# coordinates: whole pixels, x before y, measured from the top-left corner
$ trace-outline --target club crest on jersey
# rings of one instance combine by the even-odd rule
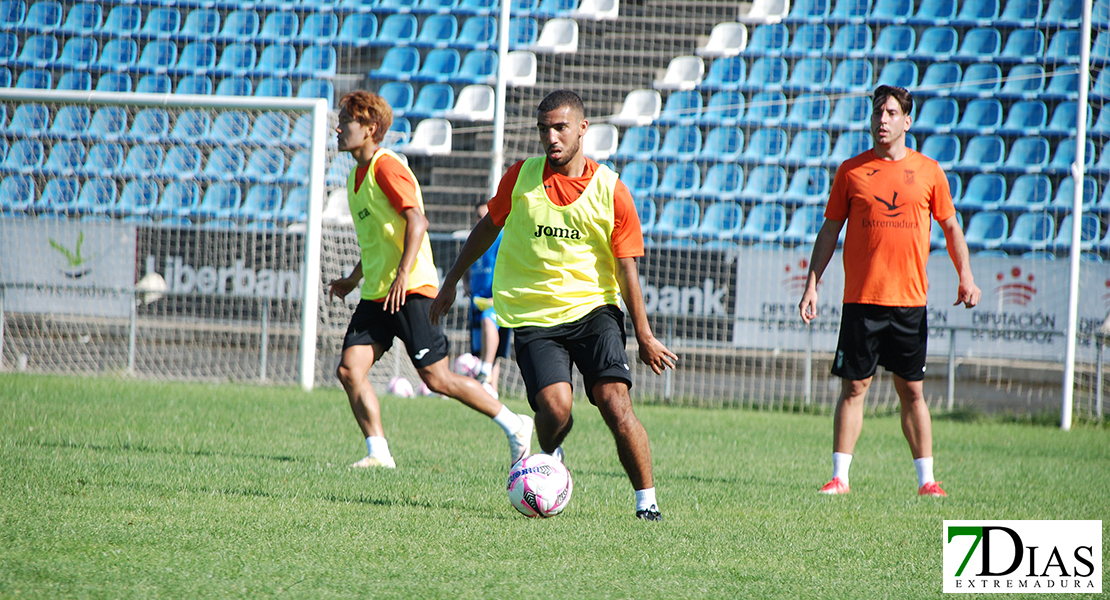
[[[560,227],[554,227],[541,225],[537,225],[537,230],[534,234],[535,237],[553,237],[577,240],[583,237],[582,233],[575,229]]]
[[[915,172],[911,170],[903,170],[903,180],[906,185],[910,185],[914,184],[915,178]]]

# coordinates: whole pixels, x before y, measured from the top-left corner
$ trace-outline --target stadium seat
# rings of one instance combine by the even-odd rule
[[[310,200],[309,189],[307,186],[298,186],[290,190],[280,211],[275,214],[273,218],[275,222],[286,224],[293,223],[304,223],[307,219],[307,213],[309,209]]]
[[[1055,195],[1052,201],[1046,206],[1046,210],[1055,213],[1067,213],[1073,211],[1075,190],[1074,179],[1070,177],[1065,177],[1060,180],[1057,186]],[[1105,214],[1110,211],[1110,203],[1099,202],[1096,207],[1096,200],[1099,200],[1098,191],[1098,184],[1093,178],[1084,178],[1082,204],[1084,211],[1094,211],[1100,214]],[[1105,200],[1110,201],[1110,197]]]
[[[197,76],[190,75],[181,78],[178,82],[175,93],[180,94],[210,95],[214,92],[214,87],[211,78],[204,76]]]
[[[657,127],[650,125],[630,127],[621,138],[618,149],[610,158],[621,161],[642,160],[651,160],[659,150],[661,134]]]
[[[540,0],[539,5],[530,12],[535,16],[548,18],[569,16],[578,6],[580,0]]]
[[[402,153],[410,155],[443,155],[450,154],[452,141],[452,129],[449,121],[437,118],[427,118],[418,122],[413,132],[410,142],[397,147]]]
[[[829,93],[864,93],[872,91],[874,73],[871,61],[864,59],[845,59],[838,63],[833,74],[831,84],[826,88]]]
[[[132,91],[132,80],[129,74],[123,73],[106,73],[100,76],[95,89],[99,92],[104,92],[127,93]]]
[[[916,88],[918,84],[918,69],[916,63],[906,60],[896,60],[887,63],[881,70],[876,83],[876,87],[883,85],[889,85],[911,89]]]
[[[785,57],[791,58],[818,57],[827,55],[831,44],[832,34],[827,25],[823,23],[808,23],[797,26],[789,45],[780,53]]]
[[[124,186],[118,202],[108,211],[113,217],[146,216],[150,214],[160,198],[161,192],[158,182],[148,179],[141,178],[128,181]]]
[[[154,39],[174,37],[179,34],[182,22],[179,11],[175,8],[165,7],[153,7],[147,14],[146,20],[139,33],[140,38]]]
[[[300,30],[300,19],[296,13],[289,11],[277,11],[268,13],[255,40],[267,42],[289,42],[296,38]],[[314,13],[310,16],[318,15],[323,13]],[[309,39],[310,43],[314,40]]]
[[[828,19],[832,1],[830,0],[795,0],[791,5],[789,13],[782,21],[788,23],[821,22]]]
[[[616,151],[618,147],[619,135],[617,128],[611,124],[599,123],[590,125],[582,140],[582,150],[584,155],[596,161],[608,160]]]
[[[738,53],[747,56],[778,56],[783,54],[787,49],[789,41],[789,31],[786,26],[780,23],[758,24],[753,30],[744,49]]]
[[[153,143],[161,142],[168,138],[169,132],[169,115],[165,109],[157,108],[147,108],[139,110],[135,115],[129,131],[120,138],[126,141]]]
[[[1038,133],[1045,127],[1047,120],[1047,109],[1044,102],[1039,100],[1024,100],[1012,104],[1008,110],[1005,122],[998,129],[998,133],[1005,135],[1034,135]]]
[[[946,24],[952,21],[957,15],[957,4],[956,0],[933,0],[935,1],[922,3],[915,14],[907,20],[909,24],[920,26],[927,26],[937,24]]]
[[[959,107],[955,99],[942,97],[926,98],[920,106],[917,117],[912,124],[912,130],[921,133],[947,133],[953,130],[959,121]]]
[[[1002,49],[1000,32],[995,27],[977,27],[966,31],[960,44],[958,51],[951,57],[958,61],[990,61],[995,59]]]
[[[187,179],[192,178],[199,174],[202,161],[201,151],[195,146],[173,145],[168,151],[162,164],[162,169],[157,175],[164,178],[174,178]]]
[[[161,198],[158,203],[151,212],[152,216],[159,217],[187,217],[193,214],[200,202],[201,195],[198,184],[193,181],[175,181],[167,184],[163,190]]]
[[[710,202],[733,200],[741,193],[744,181],[744,172],[742,167],[733,162],[722,162],[711,165],[708,169],[700,187],[691,196],[696,200]]]
[[[446,83],[453,81],[459,69],[461,58],[458,51],[452,48],[436,48],[429,52],[419,70],[412,76],[412,80],[417,81]]]
[[[337,37],[339,25],[338,20],[335,14],[324,12],[318,12],[306,15],[299,33],[293,36],[291,42],[299,44],[311,44],[315,43],[330,44]]]
[[[283,202],[283,194],[280,186],[269,184],[264,185],[254,185],[249,189],[241,207],[238,218],[252,220],[272,220],[281,209]]]
[[[828,158],[824,162],[824,166],[833,168],[837,168],[841,163],[866,151],[872,149],[872,141],[870,133],[862,131],[846,131],[839,134],[831,152]]]
[[[116,180],[106,177],[88,179],[82,186],[77,200],[73,207],[76,213],[81,215],[92,214],[106,214],[114,208],[118,199],[118,192]]]
[[[381,46],[392,47],[411,44],[416,40],[419,30],[417,18],[412,14],[389,14],[383,19],[374,43]]]
[[[963,180],[960,174],[952,172],[946,172],[945,175],[949,188],[949,192],[954,204],[959,202],[962,196],[963,186]]]
[[[781,123],[787,114],[786,96],[781,92],[775,91],[773,92],[761,92],[753,94],[746,106],[747,111],[743,117],[739,119],[738,124],[755,127],[766,126],[775,126]]]
[[[279,183],[290,184],[295,184],[308,182],[310,178],[311,158],[311,154],[309,150],[300,150],[294,154],[292,158],[288,161],[288,165],[285,171],[279,179]]]
[[[140,73],[159,74],[167,73],[177,63],[177,46],[173,41],[165,40],[155,40],[149,42],[144,46],[135,70]]]
[[[710,129],[701,148],[694,159],[699,162],[717,163],[736,162],[744,150],[744,134],[741,128],[733,126],[721,126]]]
[[[56,30],[62,25],[63,6],[55,0],[40,0],[29,6],[22,23],[17,30],[26,33],[48,33]]]
[[[226,43],[245,42],[258,38],[260,30],[260,19],[258,13],[251,9],[238,9],[230,12],[224,17],[222,26],[218,34],[214,36],[214,40]]]
[[[512,51],[508,53],[504,69],[506,78],[506,86],[511,87],[530,87],[535,86],[538,69],[538,60],[535,54],[529,51]]]
[[[485,50],[497,45],[498,25],[496,17],[490,16],[472,16],[463,21],[456,38],[451,44],[452,46],[469,50]]]
[[[163,163],[165,152],[162,146],[151,144],[137,144],[130,149],[119,173],[127,177],[151,177],[160,170]]]
[[[0,3],[0,29],[7,31],[12,31],[17,29],[21,26],[26,15],[27,6],[24,0],[2,0]]]
[[[1001,172],[1008,173],[1033,173],[1042,171],[1048,167],[1050,155],[1050,147],[1048,141],[1040,136],[1031,136],[1018,139],[1011,144],[1008,155],[1004,163],[997,169]]]
[[[454,106],[448,109],[444,115],[446,119],[469,121],[494,121],[495,95],[494,89],[487,85],[472,84],[462,88],[456,98]]]
[[[737,91],[719,91],[710,97],[699,119],[699,124],[708,126],[727,125],[735,125],[744,117],[745,101],[744,96]]]
[[[537,41],[538,37],[539,29],[536,19],[529,17],[515,17],[510,20],[510,50],[526,49]]]
[[[392,107],[395,116],[402,116],[411,110],[415,97],[415,93],[412,85],[406,82],[390,81],[381,86],[377,93]]]
[[[792,93],[820,91],[826,89],[831,81],[832,71],[832,63],[826,58],[803,58],[796,61],[788,79],[782,87],[784,92]]]
[[[407,118],[401,117],[395,117],[383,141],[383,145],[391,149],[396,149],[398,146],[409,143],[411,139],[412,129],[411,124]],[[309,145],[306,141],[303,145]]]
[[[1056,32],[1052,35],[1043,57],[1044,64],[1077,63],[1080,50],[1080,32],[1076,29],[1063,29]],[[1095,45],[1092,44],[1092,51]]]
[[[1011,63],[1023,63],[1035,61],[1043,54],[1045,47],[1045,35],[1040,29],[1020,29],[1012,31],[1008,34],[1005,45],[997,56],[992,59],[994,62],[1006,64]]]
[[[1078,106],[1076,101],[1065,101],[1057,104],[1050,119],[1048,124],[1043,131],[1046,135],[1050,135],[1065,136],[1074,134],[1077,128],[1078,118]],[[1087,107],[1086,123],[1091,124],[1093,121],[1089,103]]]
[[[189,42],[181,51],[175,66],[170,72],[177,75],[203,75],[215,68],[216,64],[217,53],[215,44],[207,41]]]
[[[134,40],[124,38],[120,39],[110,39],[105,43],[98,59],[89,65],[89,69],[95,71],[127,71],[137,65],[139,54],[138,45]]]
[[[31,173],[38,170],[43,166],[45,153],[43,143],[37,139],[16,139],[12,143],[3,162],[0,166],[0,171],[7,173]]]
[[[951,23],[959,26],[970,27],[992,25],[999,19],[999,0],[971,0],[962,3],[956,16]]]
[[[88,36],[98,32],[102,28],[103,10],[100,4],[92,2],[80,2],[75,4],[70,8],[63,24],[58,28],[58,32],[70,36],[75,36],[71,39],[82,39],[78,36]]]
[[[252,72],[258,75],[273,77],[287,76],[296,66],[296,51],[292,45],[278,43],[264,47]]]
[[[910,58],[916,60],[936,62],[943,62],[952,57],[958,51],[958,34],[952,26],[928,26],[918,37],[916,49]]]
[[[827,200],[831,185],[831,181],[828,170],[822,167],[806,167],[795,170],[788,187],[782,198],[783,203],[788,206],[793,206],[809,204],[824,204]]]
[[[741,23],[733,22],[722,22],[714,26],[705,45],[697,48],[695,53],[700,56],[710,58],[716,58],[737,56],[746,48],[748,41],[747,27]]]
[[[342,47],[366,47],[376,43],[378,35],[378,21],[374,14],[368,13],[358,13],[348,15],[344,18],[341,28],[335,38],[335,45]]]
[[[220,56],[219,61],[213,70],[213,74],[227,76],[248,76],[255,71],[257,60],[257,51],[255,45],[251,43],[231,43],[226,46]]]
[[[218,114],[214,120],[208,138],[214,144],[239,144],[245,141],[249,132],[250,124],[250,118],[244,111],[230,110]]]
[[[644,196],[634,196],[633,201],[636,208],[637,214],[640,224],[642,235],[645,237],[644,242],[646,246],[650,241],[646,236],[650,235],[651,231],[654,226],[656,218],[656,206],[655,202],[652,198]]]
[[[789,70],[784,58],[763,56],[754,60],[745,80],[739,87],[740,91],[757,92],[776,90],[781,90],[786,81]]]
[[[742,228],[739,235],[740,239],[745,242],[775,242],[780,241],[785,231],[787,223],[785,208],[780,204],[772,202],[761,202],[752,207]]]
[[[448,110],[454,106],[454,90],[449,84],[432,83],[423,86],[417,94],[413,106],[408,112],[408,116],[418,118],[443,118]]]
[[[789,148],[782,161],[786,166],[818,166],[824,163],[831,150],[831,142],[829,134],[825,131],[816,129],[798,131],[794,136]]]
[[[1074,2],[1070,0],[1049,0],[1047,8],[1045,10],[1042,22],[1048,26],[1063,27],[1078,27],[1082,14],[1082,10],[1083,4]]]
[[[947,62],[930,62],[923,75],[915,94],[935,96],[949,96],[960,83],[962,78],[962,68],[959,64]]]
[[[292,83],[288,78],[274,77],[267,77],[259,81],[254,91],[255,97],[293,97],[293,88]]]
[[[1042,212],[1031,212],[1021,214],[1017,217],[1011,232],[1005,241],[998,246],[1003,250],[1013,253],[1027,252],[1046,249],[1053,241],[1055,234],[1055,221],[1052,215]]]
[[[767,23],[775,23],[779,22],[789,14],[790,4],[789,0],[753,0],[747,8],[746,12],[741,12],[737,20],[742,23],[758,24]]]
[[[648,125],[658,118],[661,112],[662,102],[661,96],[657,90],[638,89],[630,92],[626,95],[619,113],[610,118],[610,123],[617,125],[626,125],[630,126],[639,125]]]
[[[860,23],[867,19],[872,10],[872,4],[871,0],[836,0],[835,4],[828,16],[827,22],[840,24],[849,23]]]
[[[19,51],[19,40],[15,34],[10,32],[4,32],[0,34],[0,64],[14,64]],[[9,69],[8,74],[9,82],[11,78],[11,73]]]
[[[299,87],[297,93],[297,98],[322,98],[327,100],[329,110],[334,106],[335,100],[334,86],[331,81],[318,79],[310,79],[302,82]]]
[[[837,58],[857,58],[869,55],[872,49],[873,41],[872,30],[868,24],[856,23],[858,24],[843,25],[838,28],[830,49],[824,55]]]
[[[216,148],[209,155],[202,173],[203,178],[213,180],[234,180],[239,178],[243,171],[246,160],[243,152],[240,148],[224,146]]]
[[[498,0],[459,0],[458,5],[451,11],[457,14],[477,14],[482,15],[496,13],[499,9],[499,4]]]
[[[670,162],[677,161],[692,161],[701,150],[702,138],[700,129],[693,125],[679,125],[668,129],[654,157],[658,161]]]
[[[893,25],[880,29],[870,54],[875,58],[898,59],[905,59],[914,55],[916,48],[916,33],[913,27],[906,25]]]
[[[496,84],[498,56],[493,50],[471,50],[465,54],[457,74],[453,77],[453,81],[469,84],[481,84],[492,85]]]
[[[997,23],[1001,27],[1015,27],[1017,28],[1034,26],[1040,19],[1042,10],[1042,4],[1041,0],[1006,0],[1005,5],[1002,10]]]
[[[1099,242],[1102,236],[1102,226],[1100,216],[1090,213],[1083,213],[1080,230],[1080,250],[1089,251]],[[1068,252],[1072,246],[1072,230],[1075,218],[1072,214],[1066,214],[1061,221],[1055,237],[1046,249],[1061,253]]]
[[[690,237],[700,224],[700,209],[697,203],[688,199],[674,199],[665,203],[654,225],[651,230],[654,237],[663,239],[672,237],[679,238]]]
[[[872,109],[869,97],[848,95],[842,97],[834,104],[825,127],[831,131],[870,129],[870,116]]]
[[[995,63],[976,63],[967,67],[959,84],[952,90],[951,95],[958,98],[969,97],[981,97],[986,98],[995,96],[1000,90],[1002,78],[1001,68]]]
[[[698,89],[713,91],[727,90],[731,91],[738,90],[746,79],[747,63],[744,58],[737,56],[716,58],[711,64],[707,75],[698,86]]]
[[[6,176],[0,184],[0,210],[9,211],[29,211],[34,207],[37,194],[36,190],[35,179],[28,175],[15,174]]]
[[[253,92],[253,84],[250,78],[240,76],[234,77],[225,77],[216,87],[215,94],[218,96],[250,96]]]
[[[965,171],[984,172],[997,170],[1003,163],[1006,157],[1006,148],[1005,143],[999,135],[978,135],[971,138],[965,146],[962,159],[955,164],[952,168],[958,171]]]
[[[677,125],[682,124],[686,125],[696,123],[700,119],[703,106],[702,97],[699,92],[691,90],[671,92],[668,97],[656,122],[661,125]]]
[[[577,21],[564,18],[557,18],[546,21],[535,42],[527,47],[527,49],[540,54],[550,54],[573,53],[577,52],[578,47],[579,29]]]
[[[1003,109],[1001,104],[998,100],[981,98],[969,101],[965,107],[959,122],[952,128],[953,132],[964,135],[987,134],[994,133],[1002,124]]]
[[[697,191],[701,184],[700,168],[695,162],[678,162],[667,165],[661,179],[653,194],[657,197],[666,198],[689,198]]]
[[[1072,166],[1076,159],[1076,137],[1062,139],[1057,145],[1052,159],[1043,170],[1048,173],[1063,175],[1069,174]],[[1091,172],[1095,167],[1095,147],[1091,139],[1086,139],[1084,157],[1086,171]]]
[[[1002,206],[1006,199],[1006,178],[996,173],[976,173],[969,180],[966,188],[955,203],[957,209],[970,211],[997,210]]]
[[[737,239],[744,223],[744,212],[740,205],[735,202],[724,201],[711,204],[706,209],[700,224],[692,233],[691,237],[701,241],[724,240],[732,240]]]
[[[303,49],[300,60],[291,75],[295,77],[314,78],[330,78],[335,76],[337,71],[337,55],[335,49],[331,46],[308,46]]]
[[[33,208],[41,213],[62,215],[75,211],[75,205],[80,192],[80,181],[74,177],[56,177],[48,180],[44,186],[41,196]],[[4,205],[5,191],[0,187],[0,206]],[[27,180],[31,182],[30,190],[33,196],[34,187],[33,181],[28,176]],[[26,176],[11,176],[21,178]],[[13,200],[19,197],[13,195]]]
[[[783,128],[806,129],[821,127],[829,117],[831,110],[831,100],[823,93],[807,93],[799,95],[792,100],[789,112],[782,122]]]
[[[651,195],[658,184],[658,169],[654,162],[648,161],[633,161],[627,163],[620,169],[619,178],[628,188],[634,197],[639,197]]]
[[[802,206],[794,210],[789,223],[781,238],[782,242],[788,244],[813,244],[824,222],[824,207],[811,204]]]
[[[1040,65],[1017,65],[1011,68],[1001,89],[996,96],[1000,98],[1019,99],[1035,99],[1040,97],[1045,87],[1045,74],[1044,67]]]
[[[652,87],[656,89],[671,90],[694,90],[703,80],[705,73],[705,67],[702,58],[698,56],[679,56],[671,59],[663,78],[654,80]]]
[[[1044,210],[1052,199],[1052,185],[1050,179],[1044,174],[1026,174],[1018,177],[1010,187],[1009,194],[1001,207],[1002,211],[1013,212],[1027,212]]]
[[[787,177],[784,167],[772,165],[760,165],[751,169],[740,195],[740,199],[761,201],[767,198],[777,198],[782,196],[787,186]]]
[[[80,105],[68,105],[59,108],[45,136],[58,139],[72,139],[84,137],[90,124],[91,114],[89,107]]]
[[[247,139],[249,144],[265,146],[283,144],[288,136],[290,129],[290,120],[286,114],[279,112],[265,112],[256,117],[251,127],[251,131]]]
[[[40,68],[51,67],[57,58],[58,52],[58,40],[52,35],[44,34],[30,36],[24,40],[19,56],[14,62],[15,66],[26,68]]]
[[[1078,98],[1078,72],[1065,68],[1058,68],[1048,83],[1040,97],[1046,100],[1071,100]],[[1100,85],[1103,81],[1102,73],[1108,70],[1103,69],[1096,80],[1095,88],[1092,92],[1092,96],[1103,98],[1107,95],[1103,93],[1104,88]]]
[[[52,80],[52,73],[44,69],[26,69],[20,73],[15,86],[18,89],[37,89],[48,90],[53,87]]]
[[[6,135],[18,137],[33,138],[41,136],[48,129],[50,122],[50,112],[47,106],[39,103],[24,103],[17,106],[5,130]]]
[[[755,164],[777,164],[785,157],[789,142],[787,134],[782,129],[769,127],[757,129],[750,134],[747,147],[738,159],[740,163]]]
[[[455,16],[451,14],[434,14],[425,19],[416,38],[411,43],[417,47],[435,48],[446,47],[454,42],[458,34],[458,22]]]
[[[4,88],[11,87],[12,81],[12,77],[11,70],[6,67],[0,67],[0,88]],[[58,88],[61,89],[70,89],[68,88]]]
[[[996,211],[982,211],[973,214],[966,227],[965,240],[970,250],[997,249],[1008,236],[1009,230],[1009,222],[1007,217],[1004,213]]]
[[[946,244],[946,237],[940,224],[934,219],[930,219],[930,247],[939,250],[940,254],[947,257]],[[964,224],[962,213],[956,212],[955,216],[962,231]]]
[[[221,21],[219,11],[203,8],[193,10],[188,13],[177,37],[182,40],[208,40],[217,36],[220,30]]]
[[[100,143],[92,146],[88,151],[86,161],[79,170],[79,174],[89,177],[110,177],[118,172],[122,167],[125,154],[124,146],[117,143]]]

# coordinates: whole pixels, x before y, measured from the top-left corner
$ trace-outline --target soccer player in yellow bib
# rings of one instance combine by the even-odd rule
[[[392,111],[386,100],[375,94],[361,91],[348,94],[339,101],[338,150],[350,153],[357,163],[347,180],[348,199],[362,257],[349,275],[329,283],[329,298],[348,296],[362,280],[361,297],[345,336],[341,360],[336,373],[346,392],[355,418],[366,440],[368,455],[351,466],[396,468],[384,436],[379,401],[366,375],[375,362],[390,349],[395,338],[401,339],[417,372],[431,390],[456,399],[467,406],[492,418],[509,438],[510,466],[529,454],[534,421],[529,416],[517,415],[487,393],[476,380],[453,373],[448,365],[448,345],[444,332],[429,320],[429,308],[437,289],[437,275],[431,252],[420,187],[412,171],[395,154],[379,146],[392,122]]]
[[[575,92],[561,90],[549,94],[538,106],[537,130],[546,155],[515,163],[501,180],[495,197],[488,203],[489,213],[474,227],[431,307],[433,323],[453,305],[457,281],[503,231],[494,273],[493,294],[495,311],[501,326],[514,328],[516,352],[542,450],[563,460],[562,444],[572,426],[572,362],[582,373],[588,398],[598,409],[614,437],[619,457],[636,493],[636,517],[653,521],[662,520],[655,495],[648,435],[633,411],[629,391],[632,383],[625,346],[624,315],[618,306],[622,297],[632,318],[639,349],[639,358],[659,375],[678,358],[651,334],[640,287],[635,258],[643,255],[643,239],[630,192],[611,170],[583,156],[581,142],[588,128],[583,102]]]

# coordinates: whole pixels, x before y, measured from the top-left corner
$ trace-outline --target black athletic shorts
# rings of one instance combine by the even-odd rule
[[[469,324],[470,326],[470,341],[471,355],[480,356],[482,345],[482,324],[483,316],[487,313],[478,309],[472,304],[470,308]],[[495,358],[508,358],[510,353],[510,346],[512,342],[512,329],[505,327],[499,327],[498,331],[499,335],[499,341],[497,350],[495,354]]]
[[[529,404],[535,410],[535,398],[540,391],[550,385],[563,382],[572,384],[571,362],[582,372],[588,398],[593,403],[592,387],[602,378],[615,378],[625,382],[631,389],[632,383],[628,359],[625,349],[626,337],[623,312],[615,305],[605,305],[595,309],[578,321],[549,327],[520,327],[515,329],[515,345],[518,364],[525,382]]]
[[[832,375],[851,380],[864,380],[874,375],[878,365],[882,365],[886,370],[908,381],[919,381],[923,379],[926,363],[928,329],[925,307],[893,307],[864,304],[844,304],[837,348],[831,371]]]
[[[448,342],[443,330],[432,324],[429,315],[432,299],[419,294],[410,294],[399,311],[391,314],[384,309],[384,302],[361,300],[353,314],[343,342],[343,351],[352,346],[381,344],[386,352],[391,348],[394,338],[399,338],[404,344],[414,367],[421,368],[431,365],[448,356]]]

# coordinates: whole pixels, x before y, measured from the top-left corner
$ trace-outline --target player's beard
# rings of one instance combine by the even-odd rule
[[[563,146],[559,159],[554,159],[548,154],[547,159],[550,164],[555,167],[562,167],[566,165],[578,154],[580,147],[580,139],[575,139],[572,146]]]

